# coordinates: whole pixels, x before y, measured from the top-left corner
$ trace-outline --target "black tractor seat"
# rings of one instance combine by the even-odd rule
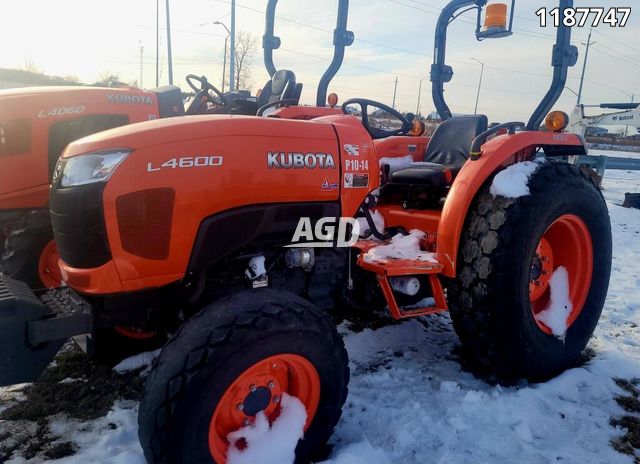
[[[422,162],[415,162],[411,167],[402,169],[392,173],[390,179],[393,184],[406,184],[427,186],[434,187],[447,187],[451,184],[460,170],[462,166],[444,165],[434,163]]]
[[[446,120],[439,125],[433,135],[428,145],[425,153],[424,162],[413,163],[410,167],[398,170],[390,175],[390,183],[397,185],[412,185],[441,188],[450,186],[469,156],[472,142],[476,136],[487,130],[488,120],[485,115],[470,115],[468,116],[457,116]]]

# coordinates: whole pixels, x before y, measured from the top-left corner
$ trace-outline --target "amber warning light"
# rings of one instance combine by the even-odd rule
[[[335,93],[331,93],[328,97],[328,103],[331,108],[333,108],[337,105],[338,101],[338,95]]]

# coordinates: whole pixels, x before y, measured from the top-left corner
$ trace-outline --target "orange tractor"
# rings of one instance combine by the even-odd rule
[[[74,140],[105,130],[139,122],[183,115],[206,114],[229,114],[262,115],[265,111],[297,105],[301,96],[302,86],[290,70],[275,70],[272,51],[280,47],[280,39],[274,35],[275,3],[267,10],[264,52],[267,69],[272,79],[265,84],[259,98],[236,92],[222,93],[204,77],[189,75],[185,79],[192,92],[186,106],[179,87],[168,86],[146,91],[122,85],[118,88],[94,87],[51,87],[23,88],[0,91],[0,273],[26,282],[34,288],[59,287],[62,281],[58,265],[58,254],[51,229],[48,205],[49,185],[55,164],[65,147]],[[345,48],[354,40],[344,28],[343,37],[335,43],[335,58],[320,83],[325,92],[321,97],[326,101],[326,89],[342,62]]]
[[[606,205],[599,190],[577,169],[561,161],[564,156],[585,153],[584,139],[564,131],[566,115],[550,111],[563,89],[569,67],[577,62],[577,49],[570,45],[570,28],[559,26],[553,53],[553,79],[548,92],[527,123],[510,122],[489,129],[484,115],[451,117],[442,92],[453,71],[444,63],[447,26],[461,9],[478,8],[478,39],[508,35],[511,29],[506,5],[488,5],[484,27],[480,23],[486,0],[454,0],[441,11],[436,33],[436,58],[431,71],[433,95],[439,113],[446,119],[430,138],[407,135],[413,126],[398,112],[380,103],[358,98],[344,103],[341,111],[329,108],[283,108],[265,118],[223,115],[165,119],[110,130],[71,143],[54,169],[50,200],[53,229],[60,253],[62,277],[68,287],[37,296],[22,283],[5,277],[0,280],[0,385],[34,380],[67,338],[118,326],[171,335],[147,379],[139,414],[139,437],[148,462],[226,462],[230,451],[247,446],[230,437],[262,416],[277,421],[285,394],[298,399],[306,410],[305,432],[294,453],[301,462],[312,457],[331,436],[346,398],[349,373],[347,353],[328,311],[347,304],[364,312],[387,305],[395,320],[449,310],[466,352],[477,367],[505,378],[547,379],[572,365],[586,346],[599,318],[607,292],[611,262],[611,231]],[[516,196],[498,188],[513,170],[528,172]],[[392,171],[390,158],[410,156],[413,162]],[[572,0],[560,0],[560,8],[572,7]],[[295,109],[298,119],[283,118]]]

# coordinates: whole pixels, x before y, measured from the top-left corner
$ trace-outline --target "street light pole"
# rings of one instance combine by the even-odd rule
[[[227,55],[228,45],[228,40],[231,35],[231,33],[229,29],[225,24],[220,21],[216,21],[212,24],[221,25],[224,27],[228,34],[225,38],[224,56],[223,63],[223,70],[222,89],[222,93],[224,93],[225,84],[226,70]],[[231,91],[233,91],[232,85],[233,85],[230,80],[230,83]]]
[[[140,63],[140,70],[139,83],[139,87],[140,89],[144,88],[143,79],[143,60],[144,46],[141,40],[140,42],[139,40]]]
[[[169,5],[170,0],[166,0],[166,11],[167,33],[168,60],[168,69],[169,85],[173,85],[173,70],[172,53],[170,19],[170,3]]]
[[[471,59],[477,62],[481,65],[481,70],[479,82],[478,87],[476,100],[474,114],[477,114],[479,99],[483,77],[484,65],[485,64],[476,58],[472,57]]]
[[[231,38],[230,51],[230,91],[232,92],[237,91],[235,80],[235,51],[236,45],[235,28],[236,24],[235,9],[235,0],[231,0],[231,29],[230,34]]]
[[[159,1],[161,0],[156,0],[156,72],[155,76],[156,80],[156,87],[159,87]]]
[[[626,125],[625,128],[624,137],[626,138],[628,134],[628,125]],[[636,94],[631,94],[631,103],[634,103],[635,95]],[[626,93],[626,92],[624,93],[628,95],[630,95]]]
[[[579,88],[577,99],[577,104],[581,103],[582,92],[587,63],[588,56],[589,52],[589,47],[596,43],[591,41],[592,30],[590,30],[588,38],[586,45],[586,49],[585,56],[583,64],[582,73]]]
[[[228,40],[231,33],[229,29],[223,22],[219,21],[215,21],[213,22],[209,22],[200,24],[199,27],[204,26],[210,24],[216,25],[220,25],[224,27],[228,34],[225,38],[224,54],[223,59],[222,85],[221,90],[224,95],[225,86],[226,70],[226,66],[228,46]]]
[[[398,81],[398,77],[396,77],[395,82],[393,98],[392,108],[395,109],[396,107],[396,100]]]
[[[424,78],[419,80],[419,87],[417,103],[416,115],[417,117],[420,113],[420,107],[421,91],[422,85]]]

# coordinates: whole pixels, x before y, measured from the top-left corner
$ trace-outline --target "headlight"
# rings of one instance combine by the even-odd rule
[[[131,151],[129,150],[115,150],[82,155],[59,161],[62,170],[61,187],[67,187],[76,186],[99,182],[107,181],[110,176]]]

